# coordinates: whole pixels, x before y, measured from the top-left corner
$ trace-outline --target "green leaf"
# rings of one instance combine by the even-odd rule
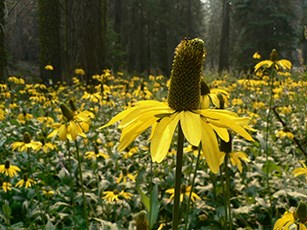
[[[273,161],[270,160],[268,161],[263,165],[262,170],[265,174],[267,173],[269,174],[273,172],[277,172],[280,173],[282,172],[280,167],[273,162]]]
[[[53,225],[48,214],[47,215],[48,221],[45,226],[45,230],[55,230],[56,229],[55,225]]]
[[[138,186],[137,189],[141,196],[141,200],[147,212],[147,219],[149,223],[150,228],[152,228],[157,220],[160,206],[160,204],[158,200],[158,185],[156,184],[150,194],[150,197],[148,197]]]
[[[4,201],[6,202],[2,205],[2,209],[3,213],[7,219],[11,219],[12,218],[11,213],[12,215],[12,211],[9,205],[8,201]]]
[[[138,186],[137,189],[141,196],[141,200],[148,214],[150,211],[150,199]]]
[[[0,142],[0,148],[3,146],[7,139],[5,138],[3,138]]]
[[[150,214],[149,223],[150,229],[152,229],[158,217],[159,210],[160,206],[160,204],[158,200],[158,186],[156,183],[151,193],[151,200],[150,198],[151,209],[148,215]]]

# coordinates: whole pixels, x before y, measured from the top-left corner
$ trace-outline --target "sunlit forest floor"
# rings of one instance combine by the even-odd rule
[[[121,130],[115,125],[99,129],[117,114],[125,109],[134,105],[137,101],[151,99],[165,102],[168,91],[168,76],[131,76],[120,72],[114,73],[106,69],[102,74],[93,76],[96,83],[92,85],[84,85],[82,71],[73,76],[73,83],[48,86],[31,82],[28,78],[9,77],[6,83],[0,85],[0,150],[1,154],[0,169],[0,206],[0,221],[1,229],[85,229],[85,225],[92,229],[134,229],[137,224],[148,222],[152,229],[171,229],[172,217],[175,160],[176,156],[176,136],[167,157],[160,163],[152,163],[149,148],[150,129],[141,135],[124,151],[118,152]],[[226,109],[251,118],[252,135],[256,142],[248,142],[237,136],[233,136],[232,157],[227,166],[229,182],[227,186],[222,163],[220,173],[214,175],[208,168],[205,159],[200,158],[197,170],[197,149],[185,142],[182,185],[182,223],[188,223],[188,229],[225,229],[225,191],[229,191],[230,197],[232,225],[233,229],[272,229],[276,220],[286,212],[296,208],[300,201],[307,201],[306,170],[306,116],[307,72],[301,71],[259,76],[255,74],[245,75],[205,73],[204,78],[213,93],[223,92],[215,89],[223,89],[230,95],[224,94]],[[292,173],[295,168],[301,168],[303,174]],[[193,191],[190,202],[188,202],[192,185]]]

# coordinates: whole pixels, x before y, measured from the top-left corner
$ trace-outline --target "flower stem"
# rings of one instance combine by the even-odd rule
[[[227,224],[227,229],[231,230],[232,228],[232,217],[231,213],[230,196],[230,183],[229,170],[228,165],[229,157],[229,153],[226,153],[224,160],[225,168],[225,190],[226,208],[227,212],[226,213],[227,217],[227,221],[226,226]]]
[[[195,181],[197,175],[197,171],[199,166],[200,155],[201,151],[201,146],[199,146],[198,151],[198,153],[196,161],[196,165],[194,171],[194,173],[192,181],[191,189],[189,195],[187,206],[186,214],[185,219],[185,225],[184,229],[187,230],[188,224],[188,220],[190,205],[191,197],[193,192]]]
[[[177,230],[180,220],[180,203],[181,183],[182,171],[183,155],[184,135],[179,121],[178,127],[178,131],[177,148],[176,168],[175,177],[175,193],[174,198],[173,217],[173,223],[172,230]]]
[[[89,229],[89,225],[87,209],[87,204],[84,190],[83,181],[82,170],[81,166],[81,162],[80,157],[78,144],[77,140],[75,140],[76,152],[77,159],[78,163],[78,168],[80,180],[82,194],[83,200],[83,214],[86,219],[86,229]]]
[[[269,173],[270,163],[269,158],[271,154],[270,155],[269,142],[269,137],[270,129],[269,131],[271,120],[271,115],[273,99],[273,84],[275,76],[275,69],[271,69],[270,71],[269,88],[270,91],[268,92],[270,93],[269,98],[268,113],[266,119],[266,129],[265,142],[266,162],[267,162],[266,169],[266,185],[267,193],[269,196],[270,207],[269,210],[269,219],[272,220],[272,200],[270,188]]]

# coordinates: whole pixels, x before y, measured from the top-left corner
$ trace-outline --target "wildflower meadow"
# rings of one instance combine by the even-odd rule
[[[201,39],[186,40],[177,46],[170,76],[154,75],[134,75],[105,69],[98,75],[92,76],[92,82],[88,84],[83,80],[84,70],[76,69],[71,81],[48,84],[39,83],[27,76],[11,76],[0,86],[0,229],[135,229],[139,230],[154,229],[205,229],[306,229],[307,217],[307,126],[306,118],[307,68],[294,68],[288,58],[280,58],[275,49],[268,58],[254,55],[255,66],[248,72],[225,72],[221,74],[207,71],[204,65],[206,55]],[[46,65],[46,72],[54,71],[52,65]]]

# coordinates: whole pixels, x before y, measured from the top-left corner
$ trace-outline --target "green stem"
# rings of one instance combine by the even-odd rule
[[[195,183],[196,175],[197,177],[197,172],[199,165],[200,156],[201,150],[201,144],[198,149],[198,153],[196,161],[196,165],[194,171],[192,182],[191,189],[189,195],[187,206],[186,214],[185,219],[185,225],[184,229],[187,230],[188,224],[188,219],[190,206],[191,198],[193,191]]]
[[[266,161],[267,162],[266,169],[266,185],[267,193],[269,196],[270,207],[269,210],[269,218],[271,221],[272,217],[271,209],[272,207],[272,202],[270,190],[269,173],[269,158],[270,154],[269,145],[269,129],[271,121],[271,115],[273,99],[273,84],[275,76],[275,70],[273,69],[272,68],[270,73],[269,88],[270,92],[269,99],[269,105],[267,117],[266,122],[266,128],[265,143]]]
[[[78,144],[76,139],[75,141],[76,149],[76,153],[78,164],[78,168],[80,180],[82,194],[83,200],[83,208],[84,214],[83,212],[85,219],[86,217],[86,229],[89,229],[89,225],[87,209],[87,204],[85,194],[83,183],[83,178],[82,173],[81,162],[80,157]]]
[[[150,190],[148,191],[152,191],[150,193],[150,203],[149,218],[149,226],[152,227],[154,223],[152,223],[152,219],[153,205],[153,163],[154,162],[150,161],[150,178],[151,176],[150,185]]]
[[[68,156],[68,162],[67,169],[69,173],[70,178],[71,176],[70,185],[71,189],[70,196],[72,209],[72,213],[74,218],[76,217],[75,208],[75,200],[74,198],[75,192],[73,184],[74,184],[73,176],[73,170],[71,156],[72,155],[70,149],[70,143],[68,139],[66,141],[66,145]],[[76,221],[73,221],[73,225],[74,229],[76,227],[75,225]]]
[[[175,193],[174,198],[173,217],[173,223],[172,230],[177,230],[180,220],[180,201],[181,185],[182,169],[183,157],[183,153],[184,137],[180,122],[179,121],[178,130],[177,149],[176,169],[175,176]]]
[[[226,188],[225,190],[226,194],[225,195],[227,211],[227,229],[231,230],[232,228],[232,216],[231,212],[230,197],[230,184],[229,169],[228,167],[229,155],[230,154],[226,153],[224,161],[225,167],[225,184]]]

